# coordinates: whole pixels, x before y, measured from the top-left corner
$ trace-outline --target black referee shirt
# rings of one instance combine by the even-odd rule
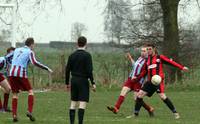
[[[69,56],[65,71],[66,80],[66,84],[69,84],[70,73],[70,71],[72,76],[82,77],[89,78],[92,84],[94,84],[93,73],[92,74],[93,69],[92,60],[91,54],[86,51],[81,49],[79,49],[77,50]]]

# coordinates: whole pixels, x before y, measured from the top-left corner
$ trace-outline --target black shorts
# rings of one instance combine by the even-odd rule
[[[82,101],[89,102],[89,82],[87,78],[73,76],[71,80],[71,100],[74,101]]]
[[[158,90],[159,86],[158,84],[158,86],[154,85],[150,82],[146,82],[141,89],[142,90],[146,92],[147,92],[147,96],[151,97],[154,93],[155,92]]]

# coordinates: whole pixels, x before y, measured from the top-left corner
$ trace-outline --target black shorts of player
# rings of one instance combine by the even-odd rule
[[[150,82],[146,82],[141,89],[142,90],[146,92],[147,92],[147,96],[150,97],[158,90],[159,86],[160,85],[157,86],[153,84]]]
[[[71,81],[71,100],[74,101],[82,101],[89,102],[89,82],[87,78],[82,77],[72,76]]]

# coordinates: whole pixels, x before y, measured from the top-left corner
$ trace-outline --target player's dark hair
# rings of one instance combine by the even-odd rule
[[[30,45],[34,44],[34,39],[31,37],[30,37],[26,39],[25,44],[27,46],[32,46]]]
[[[10,52],[15,50],[15,48],[14,47],[11,47],[7,48],[7,53],[11,53]]]
[[[85,46],[87,42],[87,41],[86,37],[82,36],[81,35],[78,39],[78,46],[81,47]]]
[[[152,43],[146,43],[142,46],[146,47],[150,47],[155,48],[157,47]]]
[[[157,49],[154,43],[147,43],[142,46],[148,47],[152,47],[157,55],[158,53]]]

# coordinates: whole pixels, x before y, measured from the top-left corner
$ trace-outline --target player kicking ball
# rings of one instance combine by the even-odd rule
[[[134,93],[134,100],[136,100],[136,96],[139,91],[141,88],[141,87],[145,81],[145,77],[140,79],[139,81],[135,82],[132,81],[131,78],[137,75],[139,75],[142,69],[147,57],[147,49],[144,45],[141,49],[141,55],[137,60],[135,63],[133,59],[130,54],[129,52],[127,55],[128,59],[131,61],[132,65],[132,70],[130,74],[129,75],[128,79],[125,81],[123,86],[119,97],[118,98],[117,103],[116,101],[115,106],[107,106],[107,109],[114,113],[115,114],[117,114],[120,108],[120,107],[124,101],[125,98],[127,94],[131,91],[135,92]],[[144,102],[143,106],[149,113],[150,116],[154,116],[153,115],[154,108],[150,106],[145,103]],[[127,116],[127,118],[131,118],[133,116],[131,115],[132,116]]]
[[[42,64],[35,59],[35,55],[33,51],[34,47],[34,39],[32,38],[27,38],[25,42],[25,46],[24,47],[16,48],[12,55],[13,55],[13,57],[10,71],[9,75],[9,79],[11,87],[12,93],[13,93],[12,102],[13,121],[13,122],[17,122],[18,121],[17,114],[18,96],[19,91],[27,91],[28,93],[28,110],[26,115],[30,120],[31,121],[35,121],[35,118],[32,113],[33,111],[34,99],[34,95],[31,84],[30,83],[28,79],[27,72],[29,70],[27,70],[29,62],[30,62],[34,65],[42,69],[44,69],[52,73],[52,70],[46,66]]]
[[[156,47],[152,44],[147,44],[148,56],[149,54],[147,61],[144,65],[146,66],[142,71],[140,74],[133,78],[136,81],[141,79],[139,78],[141,78],[146,75],[148,76],[147,79],[148,81],[144,85],[137,95],[136,103],[135,106],[135,110],[134,115],[138,117],[141,106],[143,106],[144,102],[142,97],[147,96],[151,97],[156,90],[160,97],[167,106],[172,112],[174,115],[175,119],[179,119],[180,117],[179,113],[176,110],[172,102],[166,95],[164,92],[164,79],[163,64],[166,63],[178,68],[184,71],[188,71],[188,68],[179,64],[163,55],[159,55],[157,52]]]

